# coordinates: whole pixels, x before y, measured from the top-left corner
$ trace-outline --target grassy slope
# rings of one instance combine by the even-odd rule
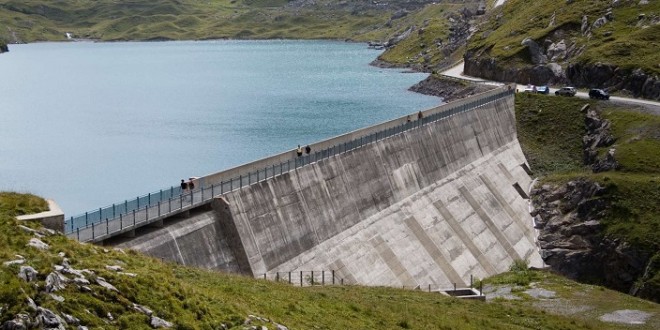
[[[104,40],[194,39],[227,38],[259,39],[274,38],[324,38],[365,40],[385,38],[391,30],[383,29],[383,25],[392,14],[386,10],[378,11],[368,10],[352,13],[336,7],[300,8],[281,7],[287,1],[249,1],[217,0],[213,1],[173,0],[157,1],[137,0],[119,3],[108,0],[92,1],[88,0],[55,2],[39,0],[1,0],[0,5],[0,37],[12,41],[14,33],[20,41],[65,40],[65,32],[72,32],[76,37]]]
[[[5,208],[0,214],[0,261],[13,260],[18,253],[39,272],[40,287],[17,278],[18,265],[0,267],[0,304],[4,306],[0,313],[0,324],[20,312],[29,312],[26,300],[29,296],[39,305],[60,313],[68,313],[80,319],[84,325],[109,329],[149,329],[147,317],[131,308],[133,302],[152,308],[156,316],[174,322],[179,329],[206,329],[219,328],[222,323],[239,330],[249,314],[264,317],[294,329],[507,329],[621,329],[620,325],[603,323],[595,319],[599,315],[622,307],[651,311],[657,308],[655,304],[605,290],[608,304],[596,312],[594,317],[575,316],[571,317],[550,315],[533,308],[529,304],[517,302],[486,303],[456,300],[433,293],[387,288],[373,288],[354,286],[296,288],[283,283],[276,283],[164,263],[131,251],[107,250],[102,247],[74,242],[62,236],[49,236],[42,239],[51,246],[46,252],[25,246],[31,235],[19,229],[12,215],[15,210]],[[73,284],[55,293],[65,298],[63,303],[40,291],[47,274],[54,270],[52,265],[61,263],[60,251],[65,254],[74,269],[91,269],[96,274],[88,277],[101,276],[116,287],[120,293],[112,292],[92,283],[93,294],[85,293]],[[546,274],[535,276],[535,280],[546,278],[557,287],[569,286],[574,293],[589,288]],[[135,273],[136,277],[125,276],[105,269],[105,265],[121,265],[126,272]],[[647,326],[634,329],[651,329],[660,322],[660,316],[655,316]],[[1,195],[0,202],[5,206],[7,195]],[[107,320],[107,313],[113,314],[114,321]],[[252,325],[269,325],[258,321]]]
[[[563,36],[551,38],[555,41],[565,39],[568,47],[573,42],[586,46],[584,53],[571,61],[591,63],[602,62],[614,64],[626,69],[641,68],[647,72],[656,74],[660,73],[660,51],[660,25],[649,24],[650,17],[660,15],[660,1],[649,1],[649,5],[639,6],[637,1],[620,1],[621,5],[613,8],[614,20],[593,31],[591,37],[582,36],[580,32],[582,16],[588,15],[590,25],[599,17],[603,16],[611,6],[612,0],[592,0],[574,1],[570,4],[560,3],[550,0],[527,1],[523,0],[508,0],[507,3],[490,14],[491,19],[480,27],[468,44],[469,49],[486,54],[510,65],[530,64],[529,55],[520,43],[529,36],[540,44],[548,37],[559,31],[563,31]],[[556,14],[556,25],[549,27],[550,17]],[[638,19],[639,13],[645,13],[648,17],[645,22]],[[647,29],[637,26],[647,24]]]
[[[542,175],[546,175],[543,180],[551,182],[563,182],[580,177],[586,177],[599,182],[608,189],[604,198],[612,205],[603,221],[606,235],[622,239],[639,249],[660,257],[660,184],[660,117],[640,112],[625,106],[617,106],[610,103],[540,95],[518,94],[516,101],[516,114],[518,122],[518,136],[525,154],[533,170]],[[586,103],[600,110],[603,117],[612,121],[612,132],[617,140],[612,147],[616,148],[615,157],[623,167],[619,171],[593,174],[582,166],[581,138],[584,133],[583,115],[579,110]],[[660,284],[660,263],[656,263],[655,277],[647,280]],[[601,155],[606,152],[608,147],[600,151]]]

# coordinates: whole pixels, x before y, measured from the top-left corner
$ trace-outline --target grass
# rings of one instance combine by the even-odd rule
[[[584,46],[584,52],[570,61],[593,64],[599,62],[610,63],[626,70],[640,68],[650,74],[660,74],[660,53],[656,51],[660,46],[660,26],[651,24],[649,17],[660,14],[660,3],[654,1],[640,7],[636,1],[622,2],[612,10],[615,19],[592,31],[591,35],[583,36],[580,31],[582,17],[586,15],[590,26],[598,18],[604,16],[608,8],[613,8],[610,0],[587,0],[558,5],[556,1],[542,0],[532,2],[521,0],[510,0],[489,14],[491,18],[482,25],[469,42],[468,49],[473,52],[495,58],[500,62],[513,66],[525,65],[531,63],[527,50],[520,44],[524,39],[529,37],[541,44],[547,39],[558,41],[564,38],[568,48],[573,42],[579,47]],[[645,13],[649,18],[640,20],[638,14]],[[555,14],[555,26],[549,24]]]
[[[23,194],[12,192],[0,192],[0,213],[4,213],[12,216],[16,216],[37,213],[49,210],[48,205],[45,200],[37,196],[30,194]]]
[[[71,314],[89,328],[120,329],[149,329],[148,318],[131,307],[134,302],[151,308],[157,316],[174,323],[177,329],[218,329],[223,323],[232,329],[242,329],[247,315],[256,315],[287,326],[291,329],[514,329],[538,328],[547,329],[620,329],[619,325],[604,323],[597,320],[545,314],[530,306],[505,303],[485,303],[445,297],[436,293],[380,287],[338,286],[293,287],[285,283],[271,282],[206,270],[195,269],[150,258],[131,251],[109,250],[99,246],[78,243],[60,235],[48,236],[41,239],[51,246],[45,251],[25,246],[32,235],[19,229],[13,216],[18,210],[5,208],[0,213],[0,261],[14,260],[17,254],[25,257],[26,263],[37,270],[40,286],[20,280],[16,275],[19,265],[0,266],[0,301],[4,307],[0,313],[0,324],[21,312],[30,313],[25,297],[30,297],[39,305],[59,313]],[[57,253],[64,253],[73,268],[90,270],[94,273],[88,276],[93,294],[88,293],[71,283],[55,293],[65,299],[61,303],[42,291],[44,279],[62,259]],[[615,302],[625,299],[634,302],[625,306],[647,310],[653,305],[640,300],[619,295],[609,300]],[[103,277],[117,288],[119,292],[104,289],[94,283],[93,277]],[[106,269],[105,265],[120,265],[125,272],[135,273],[135,277],[123,275]],[[11,194],[1,194],[0,199],[2,205],[11,205],[5,200],[16,198]],[[265,322],[256,320],[251,325],[274,327]],[[537,274],[529,271],[534,281],[539,278]],[[27,223],[34,228],[39,228],[36,223]],[[114,317],[112,322],[107,316],[109,312]],[[582,285],[571,283],[578,289]],[[29,200],[33,196],[22,196]]]
[[[660,117],[645,113],[634,107],[617,105],[606,102],[596,102],[571,98],[538,95],[518,94],[516,98],[516,109],[518,136],[524,153],[536,175],[541,175],[543,183],[558,185],[580,178],[597,182],[607,190],[601,197],[608,206],[601,221],[604,227],[603,234],[607,237],[625,242],[643,260],[660,260],[660,152]],[[615,145],[598,150],[602,157],[609,148],[616,148],[615,158],[621,165],[621,170],[594,174],[582,165],[582,137],[586,132],[584,126],[584,114],[579,111],[586,103],[601,113],[602,117],[611,121],[611,132],[616,140]],[[660,290],[660,262],[650,262],[646,278],[638,279],[640,285],[649,285]]]

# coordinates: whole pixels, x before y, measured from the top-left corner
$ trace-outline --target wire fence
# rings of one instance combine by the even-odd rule
[[[301,167],[336,155],[345,153],[361,147],[451,116],[460,113],[478,108],[501,98],[512,95],[514,91],[510,88],[452,106],[450,105],[446,110],[419,117],[415,120],[409,119],[405,122],[393,124],[378,131],[346,141],[337,143],[329,147],[283,161],[246,172],[213,184],[206,183],[211,176],[197,178],[199,188],[191,191],[184,191],[179,187],[171,187],[108,206],[93,210],[65,220],[65,232],[70,236],[82,241],[94,241],[150,223],[210,202],[214,197],[287,173]],[[217,173],[212,176],[217,177]]]

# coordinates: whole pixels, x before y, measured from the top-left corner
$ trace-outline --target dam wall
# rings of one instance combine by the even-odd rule
[[[277,272],[293,272],[313,270],[332,270],[347,283],[372,285],[409,286],[432,284],[448,287],[455,283],[460,286],[469,283],[470,275],[481,278],[505,271],[515,259],[526,259],[534,266],[543,265],[535,244],[534,230],[523,192],[532,181],[523,167],[525,160],[516,138],[513,94],[475,108],[313,163],[297,169],[216,197],[210,207],[118,245],[185,264],[258,276],[274,277]]]

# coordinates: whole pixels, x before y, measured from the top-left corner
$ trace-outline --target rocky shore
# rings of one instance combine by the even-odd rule
[[[465,82],[435,75],[431,75],[424,80],[410,87],[409,90],[423,94],[441,97],[446,102],[448,102],[477,94],[496,88],[495,86]]]

